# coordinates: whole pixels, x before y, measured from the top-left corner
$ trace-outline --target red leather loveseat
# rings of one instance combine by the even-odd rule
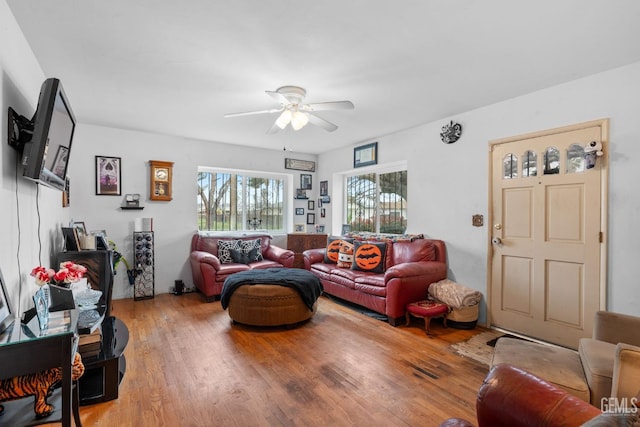
[[[294,252],[271,244],[271,237],[267,234],[246,234],[235,236],[219,236],[197,233],[192,237],[191,246],[190,263],[194,285],[205,297],[208,302],[213,302],[221,293],[224,281],[230,274],[253,269],[275,268],[279,267],[292,268],[294,260]],[[231,256],[232,249],[236,249],[235,255],[241,256],[246,255],[253,250],[250,257],[239,259]],[[235,244],[239,241],[243,244]],[[227,248],[226,254],[223,248]],[[255,242],[259,239],[259,243]]]
[[[383,272],[363,271],[346,267],[341,267],[325,258],[326,248],[308,250],[303,252],[305,268],[315,275],[321,280],[325,293],[362,306],[381,314],[386,315],[389,323],[394,326],[405,323],[405,307],[409,303],[427,299],[427,290],[430,285],[447,277],[447,267],[446,246],[442,240],[426,239],[421,235],[401,236],[364,234],[352,233],[346,237],[362,242],[382,243],[385,247]],[[357,253],[354,253],[353,263],[357,262]]]

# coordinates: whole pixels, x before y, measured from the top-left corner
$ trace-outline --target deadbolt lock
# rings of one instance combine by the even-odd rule
[[[502,229],[502,225],[499,223],[498,223],[494,225],[494,227],[496,230],[500,230]]]

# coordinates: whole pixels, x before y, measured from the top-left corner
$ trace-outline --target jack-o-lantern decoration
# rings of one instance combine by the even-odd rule
[[[355,269],[380,273],[384,271],[384,261],[386,249],[385,243],[356,242],[354,246],[354,256],[352,268]]]

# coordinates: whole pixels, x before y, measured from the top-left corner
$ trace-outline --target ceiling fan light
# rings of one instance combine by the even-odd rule
[[[292,119],[291,120],[291,125],[293,129],[297,131],[301,129],[308,124],[309,120],[309,114],[304,112],[296,111],[293,115]]]
[[[275,123],[280,129],[284,130],[287,125],[292,121],[292,113],[291,111],[286,109],[282,113],[278,118]]]

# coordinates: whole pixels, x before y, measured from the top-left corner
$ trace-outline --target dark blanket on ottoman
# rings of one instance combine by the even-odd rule
[[[231,275],[226,278],[224,282],[221,294],[221,304],[223,309],[227,308],[232,294],[239,286],[257,284],[271,284],[289,287],[296,289],[299,293],[304,303],[312,310],[314,304],[324,289],[319,279],[314,275],[306,270],[289,268],[268,268],[243,271]]]

